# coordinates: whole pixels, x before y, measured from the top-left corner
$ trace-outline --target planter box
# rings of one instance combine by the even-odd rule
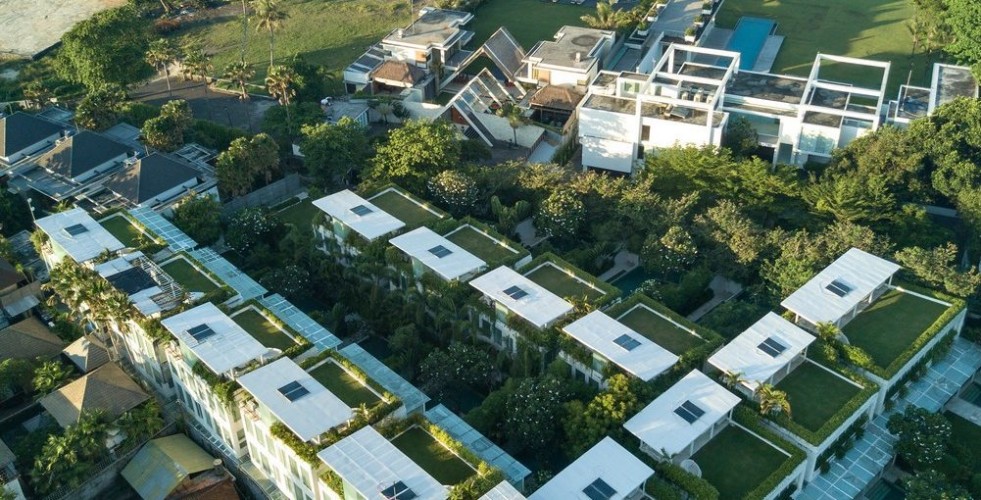
[[[685,35],[684,38],[685,42],[694,42],[696,38],[696,36],[694,35]]]

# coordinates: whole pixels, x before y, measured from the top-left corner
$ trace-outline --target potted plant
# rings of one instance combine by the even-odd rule
[[[693,42],[695,41],[696,29],[694,26],[690,26],[685,30],[684,39],[687,42]]]
[[[703,14],[708,15],[712,13],[713,5],[712,0],[706,0],[702,5],[702,12]]]
[[[704,19],[705,19],[703,15],[699,14],[699,15],[695,17],[694,22],[695,27],[702,27],[704,24]]]
[[[647,36],[649,28],[649,24],[645,21],[641,21],[638,25],[636,29],[636,34],[639,36]]]

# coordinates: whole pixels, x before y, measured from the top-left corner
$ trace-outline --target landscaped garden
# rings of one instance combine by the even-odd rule
[[[161,266],[164,271],[188,291],[207,294],[219,288],[214,282],[184,258],[179,258]]]
[[[138,247],[143,233],[131,222],[125,216],[117,215],[100,220],[99,224],[126,246],[133,248]]]
[[[431,435],[420,427],[414,426],[392,439],[390,442],[443,485],[455,485],[464,481],[475,473],[474,469]]]
[[[276,212],[276,216],[285,223],[300,228],[310,228],[316,215],[322,212],[312,204],[312,200],[309,198],[302,200],[298,200],[294,198],[289,201],[293,204],[287,206]]]
[[[465,225],[446,235],[447,239],[481,259],[489,263],[500,262],[513,257],[519,253],[475,229],[473,226]]]
[[[701,469],[703,478],[713,485],[720,493],[720,498],[733,499],[742,498],[753,490],[790,458],[777,449],[742,429],[730,424],[691,457]]]
[[[758,0],[726,0],[717,17],[717,25],[722,28],[733,28],[741,17],[750,16],[774,19],[777,23],[777,34],[785,37],[773,67],[772,72],[806,76],[809,72],[816,54],[821,53],[892,62],[888,83],[887,98],[895,98],[899,85],[906,82],[908,74],[912,84],[926,86],[930,84],[931,58],[921,52],[911,55],[914,47],[913,39],[907,27],[908,20],[913,16],[914,6],[907,0],[826,0],[818,2],[811,0],[779,0],[762,2]],[[854,67],[832,67],[822,71],[822,78],[851,80],[855,78]],[[873,75],[863,75],[857,83],[879,86],[879,82]]]
[[[623,324],[674,354],[679,356],[684,353],[703,344],[706,341],[687,330],[680,327],[644,305],[638,304],[628,312],[616,319]]]
[[[545,2],[538,0],[488,0],[476,10],[474,20],[466,27],[475,32],[473,43],[475,47],[481,44],[500,27],[505,27],[527,51],[537,42],[543,40],[552,40],[557,30],[564,25],[582,26],[581,16],[593,13],[592,8],[561,3]]]
[[[292,346],[296,345],[296,342],[282,330],[254,308],[248,308],[237,313],[232,316],[233,321],[241,327],[253,337],[266,347],[284,350]]]
[[[425,208],[397,190],[391,189],[382,192],[370,198],[369,201],[387,213],[395,217],[403,222],[408,226],[417,226],[438,220],[441,218],[436,212]]]
[[[552,263],[546,262],[525,274],[526,277],[562,298],[584,298],[588,301],[593,301],[605,295],[603,291],[592,287]]]
[[[792,420],[811,431],[816,432],[844,406],[861,391],[861,388],[845,380],[812,362],[805,362],[796,368],[775,386],[786,393],[792,409]]]
[[[921,335],[932,325],[947,308],[943,305],[906,293],[895,290],[887,293],[849,322],[842,330],[851,344],[864,349],[879,367],[886,368],[896,359]]]
[[[329,360],[310,371],[310,375],[350,407],[357,408],[364,404],[371,406],[382,400],[376,394],[336,363]]]
[[[943,414],[951,424],[951,442],[960,444],[975,453],[981,453],[981,426],[951,412],[947,412]],[[970,463],[974,474],[981,474],[981,460],[975,460]]]

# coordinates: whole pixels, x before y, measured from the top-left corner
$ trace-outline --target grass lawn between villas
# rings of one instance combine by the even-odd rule
[[[447,239],[481,259],[489,263],[493,263],[500,262],[509,258],[514,257],[517,253],[486,235],[475,229],[471,226],[467,225],[462,227],[446,236]]]
[[[134,248],[138,246],[142,233],[139,229],[124,216],[118,215],[100,220],[99,224],[124,244],[128,247]]]
[[[443,485],[455,485],[464,481],[477,472],[473,468],[420,427],[411,427],[410,429],[392,439],[390,442]]]
[[[911,1],[905,0],[769,0],[726,0],[717,17],[717,26],[733,29],[742,15],[774,19],[777,23],[777,34],[785,37],[772,69],[772,72],[807,76],[817,52],[891,62],[886,99],[896,98],[899,86],[910,76],[912,85],[929,86],[932,72],[932,61],[922,51],[912,56],[913,40],[906,26],[914,11]],[[844,79],[878,87],[879,83],[872,75],[856,76],[854,68],[849,66],[822,67],[822,78],[827,79]]]
[[[404,222],[407,226],[417,226],[441,219],[437,214],[424,208],[406,196],[395,190],[387,190],[368,199],[370,202],[389,214]]]
[[[482,44],[494,32],[503,25],[526,50],[530,50],[535,43],[542,40],[553,40],[554,35],[562,25],[582,26],[581,16],[594,13],[593,8],[560,3],[545,2],[541,0],[488,0],[474,12],[474,19],[467,25],[467,29],[475,32],[471,46],[475,48]]]
[[[701,469],[703,478],[716,487],[720,494],[720,498],[729,499],[742,498],[761,483],[790,457],[755,436],[736,426],[730,424],[691,457]]]
[[[233,321],[240,326],[264,346],[270,348],[284,350],[297,344],[292,338],[271,322],[262,314],[252,308],[248,308],[232,316]]]
[[[318,208],[314,206],[310,197],[301,201],[295,199],[291,200],[297,202],[278,211],[275,215],[285,223],[300,228],[312,229],[312,224],[315,216],[321,212]]]
[[[976,454],[981,453],[981,427],[974,423],[960,416],[947,411],[944,415],[951,422],[952,430],[951,441],[962,444]],[[973,473],[981,473],[981,460],[975,460],[973,467]]]
[[[551,263],[546,263],[525,274],[526,277],[562,298],[574,297],[575,298],[581,298],[585,297],[587,301],[592,301],[598,299],[604,295],[604,292],[587,285]]]
[[[844,326],[843,332],[851,344],[861,348],[868,353],[879,367],[886,368],[910,346],[928,327],[932,325],[947,308],[940,304],[906,293],[895,290],[888,292]]]
[[[177,259],[160,267],[176,281],[189,291],[194,292],[200,292],[206,294],[215,290],[219,287],[205,275],[197,269],[184,258]]]
[[[815,433],[846,404],[858,394],[862,389],[844,380],[820,366],[810,362],[804,362],[777,384],[776,388],[786,392],[791,405],[792,420]]]
[[[375,393],[356,379],[349,373],[333,361],[328,361],[310,371],[310,375],[350,407],[357,408],[362,404],[371,406],[382,400]]]
[[[618,321],[672,353],[679,356],[688,351],[703,344],[705,340],[678,326],[643,305],[637,305],[628,312],[617,319]]]

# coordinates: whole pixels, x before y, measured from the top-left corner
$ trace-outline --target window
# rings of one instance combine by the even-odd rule
[[[598,478],[588,485],[583,491],[591,500],[610,500],[617,492],[601,478]]]
[[[75,225],[68,226],[64,228],[64,232],[71,236],[76,236],[88,232],[88,229],[84,225],[80,224],[73,224]]]
[[[437,246],[427,250],[432,254],[441,259],[451,254],[453,252],[441,245],[437,245]]]
[[[359,216],[364,216],[368,214],[372,213],[372,209],[363,205],[359,205],[350,209],[350,211]]]
[[[382,497],[388,500],[413,500],[417,495],[401,481],[397,481],[396,483],[389,487],[382,490]]]
[[[641,345],[641,343],[627,334],[623,334],[614,340],[617,345],[628,351],[632,351],[633,350]]]
[[[772,337],[769,337],[762,342],[762,343],[758,345],[758,348],[775,359],[778,356],[787,349],[787,347]]]
[[[674,410],[674,413],[681,417],[687,422],[691,424],[698,420],[702,416],[704,415],[705,411],[687,399],[683,404]]]
[[[842,280],[835,279],[824,288],[839,297],[843,297],[853,290],[851,287],[841,281]]]
[[[647,142],[645,141],[650,141],[651,137],[651,126],[647,125],[643,125],[642,127],[641,140]]]
[[[202,324],[189,329],[187,332],[195,341],[200,342],[216,334],[209,326]]]
[[[279,388],[278,391],[285,397],[292,402],[310,393],[309,390],[304,387],[297,381],[294,381]]]
[[[513,299],[516,300],[520,299],[528,295],[528,293],[518,286],[517,285],[507,288],[503,292]]]

